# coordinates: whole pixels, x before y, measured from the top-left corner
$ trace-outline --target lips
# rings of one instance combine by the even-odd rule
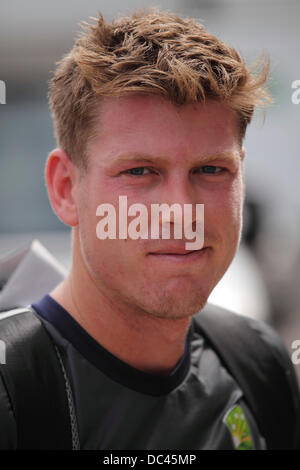
[[[149,254],[154,255],[188,255],[196,252],[200,252],[202,250],[206,248],[204,247],[200,250],[188,250],[183,246],[168,246],[155,251],[149,253]]]
[[[169,250],[167,251],[166,251],[150,253],[152,255],[178,255],[185,256],[200,250],[191,250],[173,251]]]
[[[183,247],[178,248],[172,247],[167,247],[154,252],[148,253],[147,258],[154,266],[160,267],[167,266],[169,270],[170,266],[174,266],[177,268],[181,267],[185,269],[190,268],[193,266],[197,266],[198,267],[207,261],[208,253],[210,249],[209,247],[205,247],[201,249],[197,250],[187,250]]]

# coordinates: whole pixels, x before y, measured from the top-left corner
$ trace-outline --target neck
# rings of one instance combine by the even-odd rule
[[[148,373],[159,375],[168,375],[174,368],[184,353],[185,342],[191,321],[190,317],[177,319],[159,318],[113,298],[103,290],[101,285],[95,282],[88,271],[81,257],[77,255],[73,259],[72,269],[68,277],[49,294],[64,307],[75,320],[98,342],[111,353],[131,366]]]

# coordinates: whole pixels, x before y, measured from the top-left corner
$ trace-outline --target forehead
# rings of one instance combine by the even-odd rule
[[[125,97],[103,100],[99,107],[99,117],[94,130],[96,136],[91,147],[93,153],[99,154],[101,149],[102,158],[112,158],[116,153],[127,152],[140,153],[152,155],[162,155],[172,158],[180,157],[181,159],[215,153],[228,152],[238,149],[239,135],[235,113],[224,103],[209,101],[205,103],[188,104],[177,106],[166,99],[157,96],[143,95],[133,95]]]

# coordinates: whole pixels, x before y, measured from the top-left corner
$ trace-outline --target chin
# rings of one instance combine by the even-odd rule
[[[190,317],[196,313],[204,307],[207,301],[210,291],[205,291],[199,287],[191,292],[188,289],[184,292],[180,290],[173,294],[161,289],[160,294],[152,297],[148,302],[143,302],[142,308],[147,314],[158,318],[171,319],[181,319]]]
[[[139,289],[131,292],[131,305],[135,305],[139,309],[144,311],[146,315],[150,315],[159,318],[170,318],[170,319],[190,317],[196,313],[204,307],[206,303],[211,291],[214,287],[213,282],[210,283],[205,280],[199,279],[178,277],[170,279],[166,282],[153,282],[153,279],[149,282],[144,283]]]

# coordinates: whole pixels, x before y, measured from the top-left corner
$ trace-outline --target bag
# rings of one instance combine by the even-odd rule
[[[74,417],[71,412],[70,403],[66,389],[66,381],[54,345],[41,321],[31,309],[20,309],[18,314],[4,314],[0,320],[0,336],[7,344],[7,363],[0,366],[0,371],[12,403],[18,430],[18,449],[79,449],[79,441],[74,430]],[[194,327],[203,334],[242,389],[245,399],[255,418],[261,433],[266,438],[267,449],[297,449],[299,445],[299,428],[300,406],[297,381],[292,365],[287,361],[287,368],[283,367],[276,355],[244,317],[215,306],[208,305],[194,317]]]
[[[5,363],[0,364],[0,374],[11,402],[17,429],[17,449],[33,449],[37,450],[64,449],[73,449],[71,417],[64,373],[57,348],[54,345],[47,331],[32,309],[26,308],[18,308],[6,313],[2,312],[0,316],[0,337],[5,345]]]

